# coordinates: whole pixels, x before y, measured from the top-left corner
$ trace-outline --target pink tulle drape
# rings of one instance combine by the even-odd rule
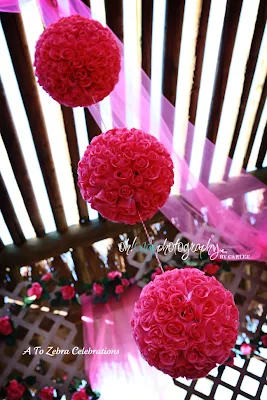
[[[198,238],[198,243],[205,244],[212,235],[215,243],[219,244],[221,248],[227,249],[227,254],[240,255],[247,255],[251,259],[267,261],[267,248],[266,215],[263,221],[263,214],[251,215],[248,210],[245,196],[247,192],[256,191],[264,193],[267,188],[254,177],[244,171],[240,171],[240,176],[232,180],[227,178],[231,163],[229,158],[225,170],[225,181],[223,185],[211,188],[207,183],[214,151],[214,145],[206,139],[200,179],[196,179],[188,168],[195,131],[192,124],[188,123],[186,150],[184,157],[179,157],[173,146],[173,131],[175,107],[162,95],[161,108],[161,117],[159,123],[160,140],[166,147],[172,155],[175,165],[175,175],[180,179],[180,196],[171,196],[161,210],[164,215],[182,232],[190,239]],[[139,127],[145,131],[150,133],[150,80],[144,72],[140,70],[142,87],[134,93],[128,103],[125,96],[126,86],[123,57],[123,44],[118,40],[122,53],[122,68],[119,81],[110,97],[112,111],[113,125],[119,127],[127,127],[126,111],[129,111],[140,120]],[[39,0],[45,24],[49,24],[56,21],[60,16],[76,14],[91,18],[90,9],[79,0],[69,0],[67,6],[65,2],[58,0],[58,7],[53,6],[49,0]],[[99,104],[89,107],[92,115],[100,127],[102,122],[100,115]],[[227,198],[233,198],[233,204],[229,207],[221,201]]]
[[[0,0],[0,12],[1,12],[20,13],[20,9],[18,0]]]
[[[119,354],[106,355],[102,354],[87,355],[85,358],[85,370],[93,388],[101,393],[101,400],[125,400],[148,399],[159,400],[177,398],[177,388],[170,377],[151,367],[147,363],[141,356],[132,337],[130,321],[134,303],[139,298],[140,292],[140,288],[136,286],[132,286],[122,297],[118,303],[114,298],[110,300],[108,304],[104,304],[92,305],[92,297],[83,297],[82,304],[82,317],[84,325],[84,345],[85,349],[99,350],[119,350]]]

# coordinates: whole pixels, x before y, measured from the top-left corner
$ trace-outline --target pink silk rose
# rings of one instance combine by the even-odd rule
[[[52,387],[46,387],[42,389],[41,390],[38,394],[39,399],[42,400],[53,400],[54,396],[54,388]]]
[[[48,274],[43,275],[41,279],[43,281],[47,281],[52,280],[53,277],[51,273],[46,273]]]
[[[70,300],[74,297],[76,293],[74,287],[70,285],[65,285],[60,288],[60,291],[64,300]]]
[[[34,295],[36,299],[39,299],[41,296],[43,292],[43,289],[41,285],[37,282],[34,282],[31,287],[27,290],[27,293],[28,297],[33,297]]]
[[[7,396],[7,400],[21,400],[22,397],[26,389],[24,385],[20,384],[17,380],[13,379],[14,380],[11,380],[6,388]]]
[[[121,280],[122,285],[126,287],[128,287],[130,284],[129,280],[124,278],[124,279]]]
[[[9,335],[13,332],[13,328],[11,322],[10,323],[10,318],[7,316],[0,318],[0,334],[5,335],[3,336],[7,336]]]
[[[94,283],[93,286],[93,294],[100,296],[104,293],[104,289],[103,285],[96,283]]]
[[[89,396],[87,394],[85,389],[82,389],[77,392],[76,392],[72,395],[71,400],[88,400],[89,398]]]
[[[124,292],[124,288],[123,285],[117,285],[115,289],[115,293],[118,294],[122,294]]]
[[[240,348],[241,352],[245,355],[249,355],[253,352],[253,348],[250,344],[244,343],[243,343]]]
[[[117,277],[120,278],[122,277],[122,273],[119,271],[112,271],[108,273],[107,276],[109,279],[113,280]]]
[[[210,263],[211,264],[206,264],[203,269],[203,273],[204,271],[207,275],[212,276],[216,274],[220,268],[219,265]]]

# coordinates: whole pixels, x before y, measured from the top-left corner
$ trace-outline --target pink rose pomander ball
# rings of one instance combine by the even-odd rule
[[[97,21],[75,15],[69,17],[65,17],[50,25],[41,35],[36,45],[34,66],[36,67],[35,73],[38,78],[38,82],[51,97],[61,104],[72,107],[83,106],[83,107],[91,105],[100,101],[110,94],[118,81],[121,64],[121,53],[115,37],[111,31],[103,26]]]
[[[134,338],[143,358],[151,365],[174,378],[183,377],[190,379],[196,379],[204,377],[218,364],[224,363],[229,357],[237,339],[239,314],[231,293],[227,290],[213,277],[205,276],[203,272],[192,268],[168,271],[161,275],[157,275],[154,280],[144,287],[139,298],[134,307],[132,325]]]
[[[133,224],[140,221],[140,217],[144,220],[150,219],[165,202],[168,198],[174,177],[172,160],[164,146],[153,136],[138,129],[115,128],[93,138],[78,166],[78,184],[81,190],[82,197],[96,210],[104,217],[112,221]]]

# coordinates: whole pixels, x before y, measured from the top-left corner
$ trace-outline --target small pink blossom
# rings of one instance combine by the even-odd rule
[[[31,287],[27,290],[27,293],[28,297],[33,297],[34,295],[36,299],[39,299],[41,296],[43,292],[43,289],[41,285],[37,282],[34,282]]]
[[[124,288],[123,285],[117,285],[115,289],[115,293],[118,294],[122,294],[124,292]]]
[[[98,296],[102,295],[104,293],[104,289],[103,285],[96,283],[94,283],[93,286],[93,293]]]
[[[51,278],[53,278],[51,273],[46,273],[48,274],[43,275],[41,279],[43,281],[48,281],[53,279]]]
[[[121,278],[122,277],[122,273],[119,271],[112,271],[108,273],[107,276],[109,279],[113,280],[117,277]]]

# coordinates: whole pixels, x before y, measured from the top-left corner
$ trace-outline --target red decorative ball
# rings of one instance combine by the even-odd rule
[[[183,377],[190,379],[197,379],[206,376],[217,364],[221,364],[227,360],[237,339],[239,314],[231,293],[227,290],[213,277],[205,276],[203,272],[193,268],[168,271],[161,275],[156,276],[154,280],[144,287],[139,298],[134,307],[132,323],[134,338],[143,358],[151,365],[174,378]]]
[[[78,183],[83,198],[104,217],[112,221],[133,224],[140,221],[140,215],[143,220],[151,218],[166,201],[173,183],[173,163],[165,147],[153,136],[137,129],[115,128],[94,138],[87,148],[83,157],[78,164]]]
[[[121,56],[119,47],[114,36],[110,30],[104,27],[97,21],[76,15],[68,17],[62,18],[57,22],[50,25],[41,35],[36,45],[34,66],[36,67],[35,73],[38,78],[38,82],[49,95],[61,104],[72,107],[83,106],[88,106],[100,101],[109,95],[118,81],[119,77]]]

